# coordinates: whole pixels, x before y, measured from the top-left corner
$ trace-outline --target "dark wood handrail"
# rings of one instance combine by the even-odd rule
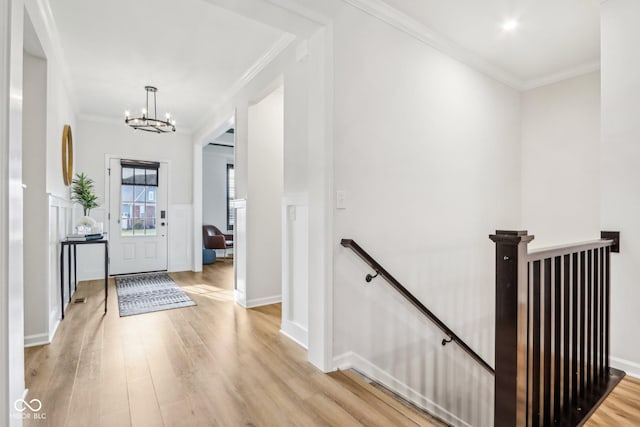
[[[352,239],[341,239],[341,245],[352,250],[368,265],[380,276],[385,280],[417,309],[443,331],[451,340],[457,344],[478,363],[484,368],[492,374],[495,375],[494,369],[461,339],[444,323],[388,272],[374,259]]]

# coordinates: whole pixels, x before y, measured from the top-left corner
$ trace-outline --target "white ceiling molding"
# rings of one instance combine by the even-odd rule
[[[600,60],[595,62],[587,63],[571,69],[563,71],[539,78],[526,81],[522,89],[524,91],[532,90],[539,87],[548,85],[579,76],[600,70]]]
[[[78,111],[78,103],[67,62],[64,53],[55,21],[50,5],[49,1],[45,0],[24,0],[25,8],[30,18],[37,36],[44,51],[48,62],[54,64],[60,73],[62,82],[69,98],[74,113]]]
[[[318,26],[318,21],[322,22],[325,18],[323,13],[319,11],[315,8],[311,9],[302,5],[299,5],[297,0],[203,0],[209,3],[235,13],[239,15],[291,34],[301,37],[308,37],[315,32]],[[318,0],[311,0],[319,3]]]
[[[297,38],[293,35],[287,33],[278,39],[275,44],[262,55],[231,87],[227,89],[214,106],[205,113],[194,129],[201,129],[205,127],[212,117],[216,115],[216,112],[237,94],[257,75],[263,70]]]
[[[484,74],[517,90],[523,90],[524,82],[517,77],[495,66],[485,59],[452,42],[406,14],[390,6],[381,0],[342,0],[345,2],[384,22],[441,52],[468,65]]]
[[[526,81],[507,71],[478,55],[453,42],[410,16],[389,5],[382,0],[342,0],[347,4],[351,5],[426,44],[490,77],[519,91],[524,91],[554,83],[598,70],[600,66],[599,61],[591,62],[569,69]],[[601,0],[602,3],[609,0]]]
[[[331,18],[317,11],[313,10],[301,5],[298,1],[294,0],[265,0],[268,2],[287,11],[291,12],[295,14],[319,25],[326,25],[331,22]]]

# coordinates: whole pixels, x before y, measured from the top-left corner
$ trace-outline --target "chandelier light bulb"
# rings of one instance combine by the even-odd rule
[[[124,112],[126,113],[124,113],[126,118],[128,119],[130,117],[130,113],[127,109],[127,111]]]

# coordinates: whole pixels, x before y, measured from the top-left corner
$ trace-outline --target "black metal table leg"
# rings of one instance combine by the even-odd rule
[[[105,263],[104,267],[105,271],[105,277],[104,281],[105,291],[105,303],[104,310],[105,314],[107,311],[108,289],[109,261],[109,257],[108,242],[105,242],[104,246],[105,250]]]
[[[77,262],[76,253],[77,245],[73,245],[73,254],[74,274],[74,293],[77,289]]]
[[[64,318],[64,250],[65,246],[64,243],[61,243],[60,258],[60,287],[61,295],[60,293],[61,299],[61,320],[65,319]]]
[[[71,246],[69,245],[67,246],[68,250],[68,292],[69,290],[68,298],[69,304],[71,301],[71,262],[72,264],[71,255]]]
[[[83,240],[77,241],[64,240],[60,242],[61,246],[60,257],[60,281],[61,303],[61,319],[64,320],[64,313],[65,305],[64,292],[65,288],[64,284],[65,254],[65,246],[67,249],[67,282],[69,295],[68,302],[71,303],[72,297],[72,290],[77,290],[77,245],[92,244],[103,244],[105,248],[105,258],[104,262],[105,274],[104,278],[105,294],[105,313],[107,312],[109,267],[109,262],[108,241],[104,239],[88,241]],[[73,285],[72,289],[71,275],[74,274]],[[73,262],[73,274],[72,272],[72,261]]]

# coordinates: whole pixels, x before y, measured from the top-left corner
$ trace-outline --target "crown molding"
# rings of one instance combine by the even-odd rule
[[[517,90],[522,90],[524,82],[514,75],[497,67],[488,61],[442,36],[418,21],[380,0],[342,0],[346,3],[382,21],[441,52],[463,63],[492,78]]]
[[[331,18],[321,13],[301,5],[297,0],[265,0],[269,3],[280,8],[293,13],[307,20],[319,25],[326,25],[331,22]]]
[[[534,79],[524,80],[511,73],[504,70],[474,53],[451,41],[430,28],[381,0],[342,0],[346,3],[380,20],[437,50],[520,92],[529,90],[599,70],[600,62],[594,61]],[[602,3],[610,0],[601,0]]]
[[[599,61],[593,61],[565,70],[535,79],[527,80],[524,84],[522,90],[525,91],[552,84],[562,81],[600,70],[601,65]]]
[[[197,122],[195,129],[203,129],[214,115],[228,102],[235,96],[250,82],[285,50],[296,38],[293,34],[285,33],[255,62],[249,68],[231,87],[224,92],[217,103],[202,116],[201,120]]]

